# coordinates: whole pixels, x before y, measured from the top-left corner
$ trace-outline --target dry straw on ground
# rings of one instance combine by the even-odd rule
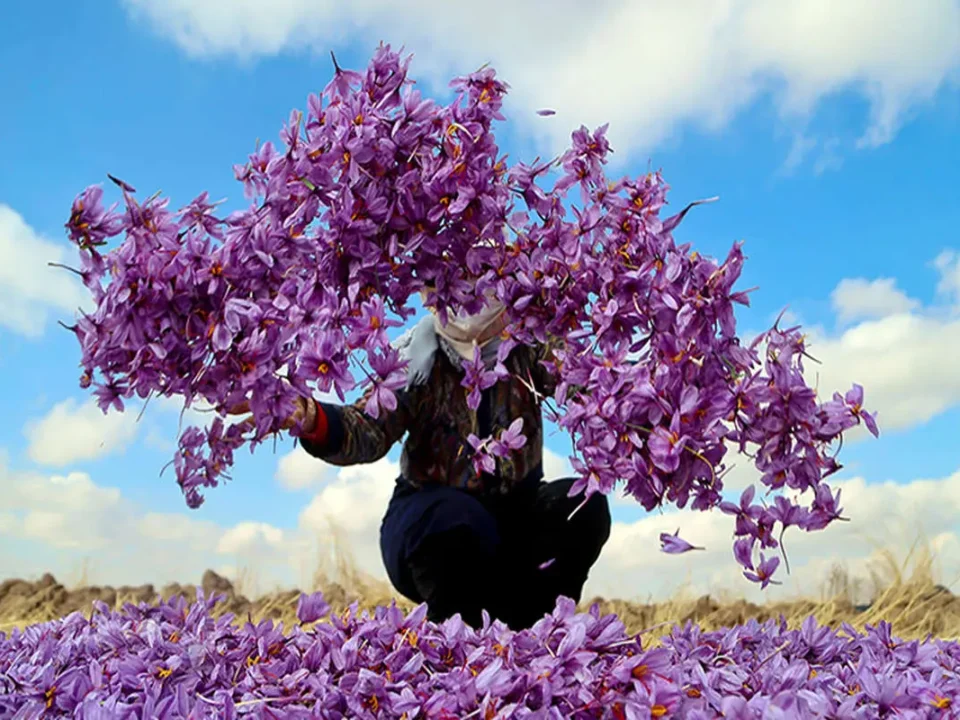
[[[758,605],[741,600],[717,600],[709,596],[695,597],[682,589],[668,602],[650,603],[592,598],[583,602],[583,609],[598,601],[603,612],[617,612],[631,633],[643,633],[655,638],[667,632],[672,625],[694,620],[707,630],[742,623],[751,618],[762,620],[784,616],[791,627],[796,627],[812,613],[821,624],[837,627],[845,621],[857,629],[884,620],[891,622],[895,633],[904,638],[935,637],[960,640],[960,599],[935,580],[933,554],[922,546],[899,564],[891,553],[881,554],[881,563],[871,569],[873,589],[870,607],[854,605],[854,584],[843,570],[836,568],[821,589],[821,597]],[[69,590],[48,574],[36,581],[14,580],[0,581],[0,632],[58,618],[77,610],[88,614],[95,598],[117,608],[128,602],[154,602],[158,595],[166,598],[182,592],[191,601],[195,596],[195,586],[170,585],[158,590],[151,586],[108,588],[88,585],[82,571],[78,582]],[[328,556],[319,565],[306,591],[323,590],[334,611],[341,612],[354,600],[365,610],[396,600],[405,610],[413,607],[408,601],[396,597],[388,585],[359,571],[343,543],[334,543]],[[278,590],[249,601],[243,591],[256,583],[251,573],[241,573],[235,584],[208,570],[200,583],[206,592],[215,591],[228,597],[217,608],[217,614],[233,612],[239,621],[268,618],[283,620],[286,626],[296,622],[295,609],[300,590]]]

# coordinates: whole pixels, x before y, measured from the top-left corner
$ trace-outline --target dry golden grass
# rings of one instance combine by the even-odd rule
[[[754,617],[761,621],[783,615],[791,627],[796,627],[812,613],[820,623],[835,627],[845,622],[858,629],[885,619],[893,624],[895,634],[905,638],[960,638],[960,599],[937,582],[934,557],[926,545],[921,545],[900,563],[890,552],[880,552],[880,562],[869,568],[872,602],[867,610],[856,606],[853,598],[864,590],[841,569],[836,567],[820,588],[820,597],[756,604],[734,599],[718,600],[709,596],[696,597],[683,587],[667,602],[653,603],[597,598],[585,599],[584,608],[598,601],[603,612],[617,612],[631,633],[645,633],[651,641],[669,631],[670,626],[692,620],[706,629],[735,625]],[[167,597],[180,592],[192,600],[195,587],[174,585],[157,590],[151,586],[111,588],[90,586],[85,565],[69,590],[48,575],[35,582],[8,580],[0,583],[0,632],[50,620],[78,610],[87,614],[95,598],[119,608],[126,602],[152,602],[158,594]],[[340,613],[355,600],[364,610],[396,600],[403,609],[411,609],[411,603],[396,596],[390,586],[360,571],[337,533],[324,547],[329,552],[321,558],[305,591],[322,590],[334,610]],[[255,572],[247,568],[231,583],[208,570],[202,584],[205,590],[216,590],[227,595],[227,600],[216,607],[216,615],[232,611],[239,621],[269,618],[295,624],[295,611],[299,590],[277,590],[250,600],[244,594],[257,585]]]

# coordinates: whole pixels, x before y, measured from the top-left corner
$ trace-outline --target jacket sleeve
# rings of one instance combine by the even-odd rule
[[[348,406],[319,403],[320,407],[327,419],[326,441],[321,446],[303,439],[300,444],[307,453],[332,465],[339,466],[373,463],[385,456],[407,431],[423,397],[424,386],[415,386],[407,390],[401,389],[396,392],[397,408],[393,412],[382,409],[378,419],[374,419],[365,412],[364,408],[369,397],[373,391],[373,387],[359,400]]]

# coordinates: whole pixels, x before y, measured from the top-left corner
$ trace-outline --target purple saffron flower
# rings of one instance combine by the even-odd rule
[[[752,504],[755,494],[755,488],[752,484],[743,490],[738,505],[728,502],[722,502],[719,507],[722,513],[737,516],[735,534],[739,536],[749,535],[756,536],[758,529],[756,521],[760,518],[763,508]]]
[[[363,83],[363,77],[359,72],[341,69],[332,51],[331,52],[331,58],[333,62],[335,70],[334,77],[323,90],[323,96],[329,99],[338,98],[346,98],[350,95],[352,86],[359,85]]]
[[[780,559],[775,556],[771,556],[768,560],[761,551],[760,558],[760,562],[755,571],[744,571],[744,577],[753,582],[757,582],[761,584],[761,589],[765,589],[770,584],[782,584],[777,581],[770,580],[779,565]]]
[[[693,550],[704,550],[705,548],[693,545],[679,537],[679,527],[674,534],[661,533],[659,537],[662,552],[669,554],[681,554]]]
[[[77,243],[82,248],[89,248],[104,244],[108,238],[112,237],[120,232],[123,226],[122,216],[113,212],[116,204],[107,209],[102,206],[103,190],[101,186],[90,186],[74,199],[70,217],[66,225],[70,239]]]
[[[754,570],[753,555],[753,550],[756,543],[756,538],[749,536],[738,538],[734,543],[734,555],[737,562],[743,567],[749,570]]]
[[[496,472],[496,460],[490,449],[490,441],[478,438],[475,434],[471,433],[467,438],[468,442],[474,451],[474,467],[478,473],[483,472],[492,474]]]
[[[302,592],[298,600],[296,612],[298,620],[303,624],[312,623],[328,615],[330,611],[330,606],[325,600],[322,592],[317,592],[307,595]]]
[[[509,427],[501,432],[499,439],[490,443],[490,452],[494,455],[501,457],[507,456],[510,452],[519,450],[526,445],[527,439],[522,433],[523,429],[523,418],[518,418],[513,421]]]
[[[650,454],[650,458],[654,465],[661,470],[668,473],[676,472],[680,464],[680,455],[689,439],[686,435],[680,435],[680,413],[674,413],[668,430],[659,425],[649,437],[647,444]]]
[[[368,356],[371,367],[377,375],[377,379],[372,380],[372,389],[365,407],[366,412],[374,419],[379,419],[381,409],[391,412],[395,411],[398,406],[396,392],[407,385],[406,376],[402,368],[402,361],[397,350],[388,346],[388,350],[384,355],[374,354]]]
[[[482,398],[482,391],[494,386],[500,378],[500,374],[495,370],[487,370],[483,360],[481,348],[475,347],[473,361],[464,361],[463,366],[465,373],[460,385],[468,390],[468,407],[474,411],[478,409]]]
[[[297,371],[298,377],[304,380],[315,380],[320,392],[329,392],[332,388],[341,400],[345,401],[345,393],[355,388],[355,382],[348,370],[344,356],[342,335],[334,332],[324,332],[312,343],[312,347],[301,354]]]
[[[855,416],[863,420],[869,430],[875,437],[879,437],[879,430],[876,422],[875,415],[868,412],[863,409],[864,390],[862,386],[858,384],[854,384],[852,389],[845,394],[845,401]]]

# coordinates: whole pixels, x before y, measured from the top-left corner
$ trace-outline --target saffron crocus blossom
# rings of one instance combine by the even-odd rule
[[[657,427],[650,436],[647,443],[650,453],[651,460],[657,468],[666,472],[674,472],[679,468],[681,454],[689,439],[685,436],[680,434],[680,413],[675,413],[672,418],[670,424],[667,428]]]
[[[845,402],[850,408],[855,417],[862,418],[867,428],[875,437],[879,437],[879,430],[875,418],[875,414],[868,412],[863,409],[864,392],[863,387],[858,384],[854,384],[852,389],[845,394]]]
[[[477,346],[474,350],[474,357],[472,361],[464,361],[464,377],[460,384],[468,390],[467,402],[469,408],[475,411],[479,408],[482,397],[482,391],[494,386],[500,377],[496,369],[487,370],[482,356],[482,349]]]
[[[670,554],[681,554],[693,550],[702,550],[705,548],[696,546],[679,537],[679,527],[674,534],[661,533],[659,537],[662,552]]]
[[[303,593],[299,596],[296,613],[298,620],[302,623],[312,623],[328,615],[331,607],[326,602],[322,593],[317,592],[309,595]]]
[[[753,550],[757,540],[753,537],[739,537],[734,543],[734,554],[735,558],[739,564],[748,570],[754,570],[753,555]]]
[[[757,522],[762,512],[762,506],[752,504],[756,493],[754,485],[750,485],[742,491],[739,504],[722,502],[719,507],[722,512],[736,516],[736,524],[735,535],[740,536],[757,536],[758,532]]]
[[[467,441],[474,451],[474,457],[473,461],[475,470],[479,473],[484,472],[492,474],[496,472],[496,462],[495,457],[491,450],[492,440],[483,440],[472,433],[468,436]]]
[[[318,389],[322,392],[329,392],[332,388],[343,401],[346,392],[353,388],[355,383],[347,367],[347,360],[344,351],[342,337],[333,332],[326,332],[313,342],[313,346],[301,355],[299,359],[298,375],[304,379],[316,381]]]
[[[523,426],[523,418],[516,418],[506,430],[502,431],[498,439],[490,442],[490,450],[491,454],[503,457],[512,451],[518,450],[526,444],[527,438],[522,434]]]
[[[780,562],[780,558],[773,556],[766,558],[762,552],[760,555],[761,560],[755,571],[747,570],[743,573],[748,580],[761,584],[761,589],[765,589],[770,584],[781,584],[771,579]]]
[[[402,368],[402,360],[398,351],[389,347],[385,355],[373,354],[368,356],[371,367],[377,376],[365,407],[366,412],[374,419],[379,418],[381,410],[391,412],[397,409],[398,403],[396,392],[407,385],[407,380]]]
[[[69,237],[82,249],[91,248],[106,243],[107,239],[119,233],[123,226],[122,218],[117,214],[113,212],[115,205],[109,208],[104,208],[102,204],[103,194],[102,186],[90,186],[74,200],[71,211],[70,218],[66,224]]]
[[[611,180],[604,171],[612,151],[605,126],[574,129],[568,149],[556,160],[508,163],[494,136],[508,87],[489,66],[451,81],[454,98],[444,105],[423,97],[408,74],[411,59],[382,44],[363,73],[333,65],[332,81],[286,118],[277,143],[260,144],[233,171],[250,205],[222,218],[205,191],[177,211],[159,194],[140,199],[132,184],[116,180],[121,206],[105,206],[104,189],[90,186],[72,202],[65,232],[81,253],[78,273],[97,307],[70,325],[79,343],[80,386],[95,392],[102,408],[125,408],[131,399],[175,395],[223,409],[248,400],[256,421],[241,430],[182,442],[173,469],[190,506],[200,504],[202,489],[216,487],[243,446],[255,447],[287,426],[290,397],[331,390],[342,400],[354,387],[370,393],[364,411],[379,417],[396,403],[394,372],[366,367],[391,361],[389,329],[411,318],[410,300],[424,290],[440,315],[477,312],[488,295],[505,308],[497,365],[489,369],[478,355],[465,364],[463,383],[471,407],[477,409],[483,391],[505,376],[511,350],[521,344],[540,348],[537,368],[524,367],[522,381],[574,446],[577,491],[611,492],[619,481],[646,510],[669,505],[705,511],[718,507],[735,517],[736,537],[772,549],[784,524],[817,531],[842,518],[827,479],[842,467],[833,452],[846,432],[859,424],[879,433],[859,385],[822,403],[804,376],[805,344],[801,328],[775,325],[755,339],[739,338],[734,310],[755,290],[738,288],[746,257],[739,242],[721,260],[705,256],[674,240],[694,203],[666,217],[668,186],[660,172]],[[753,459],[766,492],[795,491],[808,504],[786,497],[765,515],[753,502],[723,502],[724,458],[731,447]],[[517,448],[523,434],[511,431],[501,438],[474,438],[478,467],[496,466],[491,453]],[[429,700],[417,711],[428,714],[447,707]],[[379,689],[367,701],[387,702]]]

